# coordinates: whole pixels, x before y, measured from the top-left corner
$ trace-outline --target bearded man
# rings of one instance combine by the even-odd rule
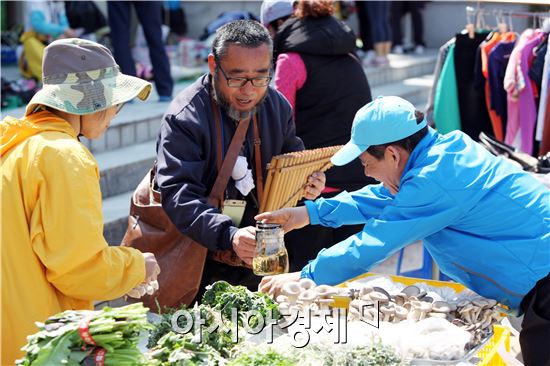
[[[208,60],[209,72],[180,93],[171,103],[162,121],[157,146],[157,169],[156,182],[161,193],[163,208],[179,230],[207,248],[210,253],[230,249],[247,264],[251,263],[255,247],[254,217],[259,211],[257,173],[266,181],[266,165],[274,155],[305,149],[303,143],[295,134],[295,126],[291,107],[286,99],[269,85],[272,78],[273,43],[266,29],[257,21],[234,21],[223,26],[217,31]],[[244,143],[225,192],[226,207],[233,207],[232,211],[222,211],[210,204],[207,199],[216,179],[220,157],[224,158],[239,123],[245,121],[255,116],[259,140],[255,138],[254,123],[250,122]],[[250,269],[243,266],[232,266],[215,260],[210,254],[205,263],[201,287],[221,279],[234,284],[240,284],[256,290],[260,280]],[[315,199],[324,188],[325,178],[324,173],[316,172],[309,179],[310,185],[304,190],[304,198]],[[255,142],[260,144],[261,164],[257,164]],[[261,172],[257,172],[257,166],[261,166]],[[196,298],[201,298],[201,290]]]

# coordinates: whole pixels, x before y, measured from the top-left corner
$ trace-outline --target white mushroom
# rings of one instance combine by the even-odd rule
[[[303,278],[299,280],[299,282],[300,286],[305,290],[309,290],[315,288],[316,286],[316,285],[314,281],[308,278]]]
[[[298,295],[298,299],[302,304],[304,308],[309,306],[312,302],[314,302],[317,297],[317,293],[313,290],[305,290]]]
[[[330,286],[326,285],[320,285],[316,287],[315,286],[314,291],[316,291],[319,298],[327,298],[338,293],[339,292]]]
[[[288,297],[285,295],[278,295],[276,298],[276,302],[280,304],[286,302],[288,302]]]
[[[401,292],[405,294],[407,297],[416,296],[420,293],[420,289],[416,286],[406,286]]]
[[[415,302],[411,302],[411,304],[413,308],[418,314],[418,319],[416,320],[423,320],[425,317],[427,313],[431,311],[432,307],[431,303],[424,302],[420,301],[413,301]]]
[[[371,301],[375,302],[386,303],[390,301],[390,297],[385,293],[383,293],[378,291],[374,291],[369,294],[369,296]]]
[[[397,305],[402,306],[407,300],[407,296],[406,294],[401,292],[395,295],[394,296],[394,300]]]
[[[334,301],[333,299],[318,299],[319,307],[319,308],[321,311],[328,310],[330,306],[331,305],[335,302]]]
[[[392,304],[390,303],[380,307],[380,312],[383,314],[382,321],[388,322],[392,320],[392,316],[395,314],[395,310]]]
[[[451,312],[451,308],[449,304],[447,302],[443,301],[437,301],[432,303],[432,310],[433,312],[444,313],[449,313]]]
[[[395,313],[394,322],[399,322],[407,318],[408,312],[409,312],[405,307],[396,305],[398,306],[395,306]]]
[[[292,304],[296,302],[298,296],[301,291],[301,287],[298,282],[291,281],[284,284],[282,288],[281,293],[286,296],[287,296],[288,302]]]
[[[373,291],[373,290],[372,286],[368,285],[363,285],[359,290],[359,296],[360,298],[369,293]]]

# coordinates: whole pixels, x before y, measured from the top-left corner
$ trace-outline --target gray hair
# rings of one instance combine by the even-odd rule
[[[273,52],[273,42],[266,28],[262,26],[259,22],[252,20],[238,20],[225,24],[216,31],[216,35],[213,41],[212,48],[212,52],[217,64],[227,51],[227,47],[231,44],[237,44],[244,47],[251,48],[255,48],[265,44],[268,46],[271,60]]]

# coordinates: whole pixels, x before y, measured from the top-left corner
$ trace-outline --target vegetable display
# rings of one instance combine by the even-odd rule
[[[26,366],[79,365],[89,360],[93,360],[94,364],[114,365],[118,366],[145,365],[147,360],[137,346],[141,333],[153,328],[147,321],[147,309],[140,303],[130,305],[118,308],[105,307],[102,311],[77,311],[69,310],[48,318],[44,323],[36,323],[40,331],[28,337],[28,342],[23,349],[26,353],[25,357],[17,361],[16,364]]]

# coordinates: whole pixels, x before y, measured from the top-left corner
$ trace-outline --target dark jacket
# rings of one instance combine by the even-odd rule
[[[209,75],[205,75],[180,93],[171,103],[162,121],[157,146],[157,170],[156,181],[161,193],[163,208],[180,231],[211,250],[227,249],[231,248],[231,240],[237,229],[228,216],[222,215],[218,209],[207,203],[207,198],[217,176],[216,159],[216,134],[209,91],[211,87]],[[266,177],[265,167],[274,155],[294,151],[304,150],[303,142],[295,135],[295,126],[290,105],[280,93],[269,87],[265,101],[258,108],[258,125],[260,133],[264,182]],[[237,124],[222,112],[221,117],[224,151],[228,149]],[[255,165],[253,155],[253,131],[251,122],[243,150],[247,158],[249,166],[255,177]],[[259,212],[250,193],[247,198],[247,208],[241,226],[254,225],[253,216]],[[230,178],[226,191],[226,199],[242,199],[234,187],[234,181]]]
[[[307,77],[304,86],[296,93],[296,134],[301,138],[308,149],[344,144],[349,140],[353,119],[357,110],[372,100],[369,84],[360,61],[354,53],[356,36],[346,24],[331,16],[317,18],[290,18],[281,25],[274,41],[275,56],[282,53],[295,52],[300,55],[306,67]],[[331,169],[327,174],[327,186],[350,190],[358,189],[368,183],[357,160],[350,166]]]

